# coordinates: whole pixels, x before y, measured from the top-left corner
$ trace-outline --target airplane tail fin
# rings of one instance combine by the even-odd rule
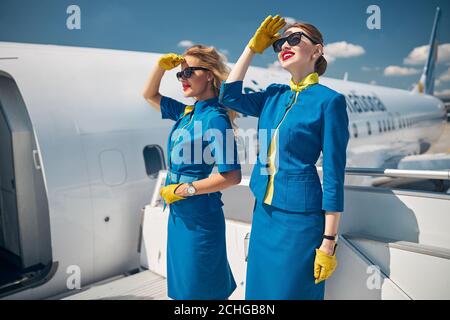
[[[419,81],[413,89],[413,92],[423,93],[427,94],[432,95],[434,91],[434,74],[438,51],[438,46],[437,33],[441,10],[437,6],[434,22],[431,36],[429,46],[429,53],[421,76]]]

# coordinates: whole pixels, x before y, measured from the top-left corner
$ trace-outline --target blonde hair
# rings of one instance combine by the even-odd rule
[[[308,35],[318,43],[324,46],[323,36],[322,35],[320,31],[313,25],[308,23],[302,22],[295,22],[285,27],[285,32],[289,29],[295,27],[301,28],[301,29],[305,30]],[[322,55],[316,60],[315,65],[315,72],[317,72],[319,76],[323,75],[325,72],[327,68],[327,62],[323,55]]]
[[[186,49],[182,56],[191,56],[197,58],[200,62],[199,66],[204,67],[208,69],[213,73],[214,79],[212,84],[215,94],[219,95],[221,84],[223,80],[226,80],[229,74],[230,70],[226,64],[226,58],[221,54],[213,47],[209,47],[199,44],[198,44]],[[227,108],[227,112],[231,123],[234,128],[237,128],[235,121],[237,115],[236,111]]]

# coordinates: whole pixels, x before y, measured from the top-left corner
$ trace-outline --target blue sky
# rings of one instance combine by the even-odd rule
[[[37,1],[15,0],[0,0],[0,41],[39,43],[158,52],[181,52],[185,49],[180,44],[184,41],[212,45],[225,52],[230,62],[235,62],[246,44],[262,20],[269,14],[277,14],[313,24],[321,30],[326,44],[325,53],[335,60],[329,64],[326,76],[341,79],[346,71],[350,80],[408,89],[419,79],[423,66],[424,49],[419,48],[428,44],[436,7],[441,7],[442,12],[439,36],[440,45],[440,60],[436,72],[436,91],[450,92],[450,14],[450,0],[429,0],[411,1],[401,0],[379,1],[352,0],[329,1],[305,1],[291,0],[277,1],[255,0],[251,1],[239,0],[218,1],[210,0],[189,1],[111,0],[41,0]],[[67,6],[77,4],[81,10],[81,30],[68,30],[66,26]],[[369,16],[366,12],[367,7],[374,4],[381,8],[381,30],[369,30],[365,24]],[[253,61],[256,66],[268,66],[277,59],[272,50],[268,50]]]

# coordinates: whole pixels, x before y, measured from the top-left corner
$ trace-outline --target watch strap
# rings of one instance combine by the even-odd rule
[[[323,238],[325,239],[335,241],[336,240],[336,236],[325,235],[324,233]]]

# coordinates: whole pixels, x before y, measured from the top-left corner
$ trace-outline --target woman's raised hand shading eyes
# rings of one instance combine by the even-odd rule
[[[160,67],[167,71],[172,69],[176,67],[182,63],[184,61],[184,57],[180,55],[173,53],[169,53],[164,55],[159,59],[158,64]]]
[[[280,34],[278,33],[286,24],[285,20],[278,15],[274,17],[269,15],[261,24],[249,42],[248,46],[253,52],[257,53],[261,53],[267,48],[272,45],[273,42],[280,38]]]

